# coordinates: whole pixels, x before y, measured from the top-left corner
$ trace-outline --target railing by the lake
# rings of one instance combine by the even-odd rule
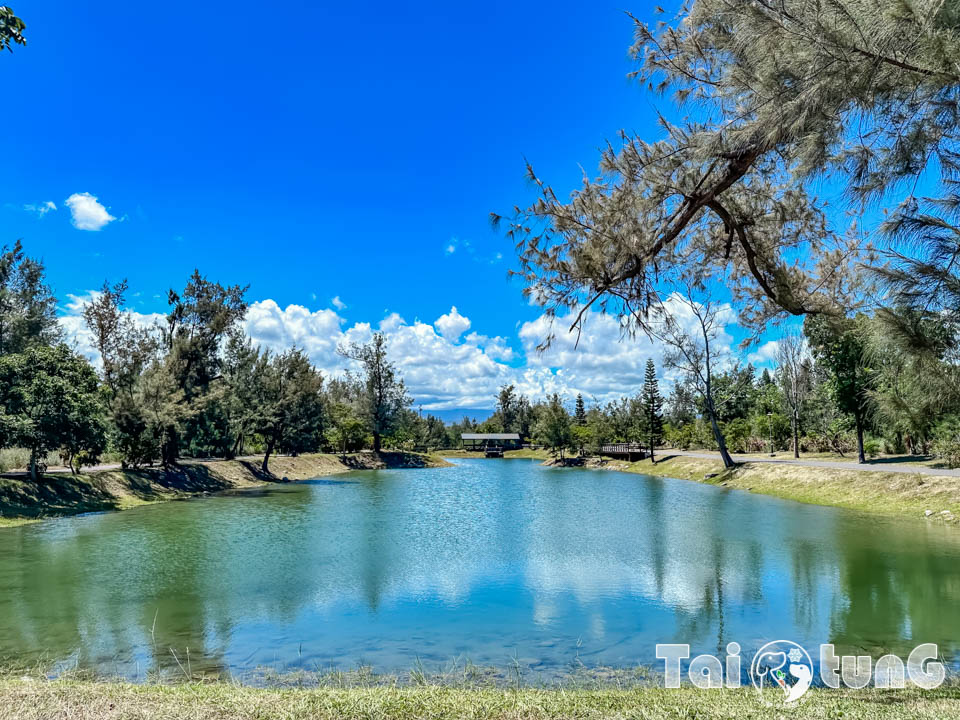
[[[644,446],[639,443],[616,443],[603,445],[600,450],[602,455],[608,455],[614,457],[626,458],[631,461],[646,458],[646,452]]]

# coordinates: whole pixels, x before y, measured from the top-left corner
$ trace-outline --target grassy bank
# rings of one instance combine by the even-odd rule
[[[698,718],[703,720],[793,717],[853,720],[857,719],[960,718],[960,692],[956,688],[933,691],[810,691],[797,708],[771,708],[761,704],[752,689],[715,691],[646,689],[632,690],[522,690],[466,689],[432,686],[408,688],[297,689],[259,689],[223,683],[162,686],[102,682],[25,680],[11,678],[0,681],[0,719],[36,720],[54,718],[80,720],[132,718],[145,720],[208,719],[293,720],[347,718],[394,719],[451,718],[530,720],[553,718]]]
[[[238,458],[234,460],[196,461],[185,462],[172,469],[150,468],[138,470],[105,470],[75,475],[64,473],[43,475],[36,484],[27,477],[0,477],[0,527],[23,524],[48,517],[96,511],[122,510],[146,504],[230,490],[255,487],[271,482],[294,481],[363,469],[376,469],[392,467],[438,467],[448,464],[438,457],[413,453],[384,452],[378,456],[371,453],[350,454],[343,458],[336,455],[306,454],[295,457],[273,457],[267,474],[260,470],[261,457]]]
[[[745,462],[730,470],[725,470],[720,460],[675,456],[670,456],[669,451],[663,451],[655,464],[647,460],[631,463],[613,461],[606,463],[604,467],[642,474],[686,479],[765,494],[806,503],[836,506],[863,511],[926,518],[928,509],[933,512],[929,519],[951,523],[960,522],[960,477],[924,475],[907,470],[895,473]]]

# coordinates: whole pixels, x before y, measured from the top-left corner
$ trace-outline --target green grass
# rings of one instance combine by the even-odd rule
[[[668,451],[661,451],[655,464],[647,460],[631,463],[609,463],[608,467],[637,473],[693,480],[731,488],[746,490],[811,504],[828,505],[874,513],[925,518],[925,510],[933,510],[933,520],[953,523],[960,521],[960,477],[913,474],[908,468],[896,473],[746,462],[726,471],[719,460],[670,455]]]
[[[226,683],[162,685],[135,685],[126,683],[8,678],[0,681],[0,719],[34,720],[61,718],[80,720],[134,718],[141,720],[207,719],[268,720],[322,720],[335,718],[417,720],[449,718],[529,720],[563,718],[717,719],[786,718],[836,720],[937,719],[960,718],[960,692],[955,687],[933,691],[904,690],[898,691],[810,691],[795,708],[772,708],[761,703],[752,689],[703,691],[688,688],[669,690],[655,688],[627,690],[501,689],[469,689],[434,686],[331,689],[260,689]]]

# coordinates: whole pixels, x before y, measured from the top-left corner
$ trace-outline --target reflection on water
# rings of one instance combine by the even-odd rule
[[[748,655],[767,640],[791,639],[815,651],[820,642],[835,642],[839,651],[906,654],[919,642],[937,642],[946,658],[956,658],[960,637],[960,533],[948,528],[885,520],[687,482],[600,471],[548,469],[527,461],[464,460],[456,468],[353,473],[347,482],[325,481],[55,521],[0,532],[0,655],[8,658],[61,660],[132,677],[151,669],[172,670],[189,655],[192,669],[237,672],[268,664],[279,669],[372,666],[381,672],[410,669],[416,662],[444,664],[454,657],[504,667],[516,660],[547,675],[575,661],[620,666],[654,663],[657,642],[689,642],[695,652],[717,652],[735,639]]]

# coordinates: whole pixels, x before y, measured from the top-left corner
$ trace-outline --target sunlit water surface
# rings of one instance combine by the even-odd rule
[[[449,667],[452,662],[521,668],[528,677],[552,677],[577,667],[658,665],[656,643],[688,642],[696,655],[739,642],[746,658],[767,640],[792,639],[815,653],[820,643],[833,642],[839,651],[905,656],[918,642],[936,642],[947,660],[956,660],[960,643],[960,532],[918,521],[884,519],[688,482],[604,471],[544,468],[532,460],[458,460],[455,468],[363,472],[267,489],[66,519],[0,531],[0,655],[9,660],[73,663],[104,673],[143,677],[150,671],[178,672],[189,658],[189,669],[239,675],[264,667],[282,671],[370,666],[384,673]]]

